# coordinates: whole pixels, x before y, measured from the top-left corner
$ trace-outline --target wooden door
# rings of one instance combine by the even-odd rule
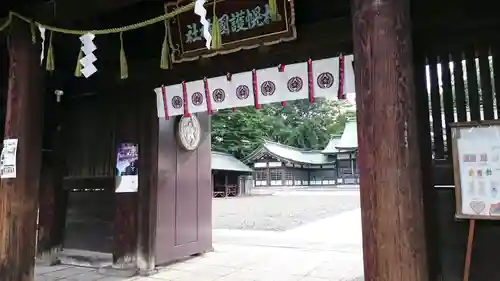
[[[61,134],[64,136],[62,148],[64,152],[63,158],[64,174],[63,185],[68,195],[66,220],[64,235],[64,247],[68,248],[101,252],[111,253],[113,242],[113,225],[115,214],[114,172],[114,115],[111,96],[100,95],[99,94],[76,97],[65,97]]]
[[[156,265],[165,264],[191,255],[212,250],[212,193],[211,158],[210,121],[207,114],[197,114],[203,131],[199,148],[194,151],[186,151],[178,145],[175,134],[177,118],[171,118],[171,120],[159,120],[158,165],[157,228],[156,233]]]

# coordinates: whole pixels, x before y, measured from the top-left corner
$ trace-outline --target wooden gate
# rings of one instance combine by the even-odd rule
[[[64,247],[68,248],[109,253],[113,253],[113,227],[115,215],[114,168],[114,121],[112,112],[106,102],[106,97],[96,95],[85,97],[75,98],[66,100],[66,107],[62,129],[64,133],[64,175],[63,186],[68,195],[68,200],[64,240]]]
[[[210,167],[211,159],[211,146],[209,120],[208,114],[197,114],[202,128],[202,135],[200,145],[196,151],[186,151],[179,146],[176,139],[176,127],[177,117],[170,120],[159,120],[158,165],[158,181],[156,245],[156,264],[160,265],[184,258],[190,255],[205,252],[212,249],[212,186],[212,176]]]
[[[500,46],[496,42],[495,34],[491,33],[489,37],[483,34],[472,36],[462,36],[455,40],[450,40],[444,44],[430,43],[426,47],[418,44],[424,42],[423,38],[415,40],[416,82],[418,97],[420,104],[421,132],[428,132],[422,136],[430,136],[430,141],[422,139],[422,156],[424,165],[432,160],[432,165],[424,169],[424,179],[432,173],[432,183],[426,191],[426,208],[428,225],[431,266],[442,275],[443,280],[461,280],[466,248],[468,221],[454,219],[455,207],[453,169],[451,151],[451,130],[449,125],[454,122],[496,120],[500,114],[500,93],[495,89],[500,89]],[[484,262],[494,257],[495,253],[500,250],[500,243],[494,242],[500,233],[500,227],[493,222],[480,221],[478,228],[478,238],[475,243],[472,263],[471,280],[496,280],[500,278],[500,274],[495,263]]]

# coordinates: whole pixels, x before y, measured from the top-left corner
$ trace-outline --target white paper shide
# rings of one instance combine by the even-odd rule
[[[460,178],[460,186],[462,215],[478,217],[500,217],[500,126],[487,126],[489,127],[461,128],[454,128],[453,134],[455,135]]]
[[[18,139],[5,139],[3,142],[3,147],[0,158],[0,178],[16,178],[16,160],[18,143]]]
[[[205,2],[205,0],[196,0],[195,4],[194,13],[199,16],[200,16],[200,23],[202,24],[203,28],[203,35],[206,41],[205,47],[210,50],[212,37],[209,30],[210,23],[208,21],[206,17],[207,13],[207,11],[204,6]]]
[[[94,74],[98,70],[94,64],[97,59],[93,53],[97,48],[93,41],[95,37],[95,35],[91,33],[88,33],[83,35],[79,38],[82,44],[81,49],[85,56],[81,58],[79,62],[82,66],[81,73],[87,78]]]

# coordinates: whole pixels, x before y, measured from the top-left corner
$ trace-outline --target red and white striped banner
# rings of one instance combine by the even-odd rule
[[[156,88],[158,117],[168,119],[169,116],[184,115],[200,112],[207,112],[211,113],[216,110],[249,106],[260,108],[261,104],[280,102],[284,105],[286,101],[304,99],[314,102],[314,98],[326,98],[334,100],[339,98],[352,97],[355,92],[353,61],[353,55],[331,58],[287,65],[281,65],[274,67],[201,80]]]

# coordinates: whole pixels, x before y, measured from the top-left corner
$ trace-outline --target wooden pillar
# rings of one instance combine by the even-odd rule
[[[59,262],[57,255],[62,249],[63,245],[68,193],[63,188],[64,150],[64,142],[62,136],[61,121],[63,117],[61,103],[56,102],[56,96],[51,94],[50,89],[45,98],[45,104],[46,112],[44,120],[44,134],[48,134],[44,146],[44,150],[42,163],[39,198],[39,210],[37,254],[37,262],[46,265],[53,265]]]
[[[129,193],[115,193],[115,207],[114,232],[113,262],[116,267],[128,269],[136,267],[137,244],[137,218],[138,192],[131,192]],[[111,105],[113,101],[118,101],[116,112],[116,140],[115,138],[116,147],[122,143],[129,143],[138,144],[139,140],[138,129],[140,124],[139,119],[139,110],[137,103],[139,93],[135,92],[131,86],[129,81],[123,81],[124,84],[120,85],[115,97],[109,100]],[[140,156],[142,147],[139,146],[139,154]],[[139,175],[144,171],[139,170]]]
[[[46,265],[53,265],[58,263],[57,253],[61,251],[63,244],[67,202],[67,192],[64,191],[62,185],[62,178],[61,167],[57,162],[57,157],[54,151],[49,151],[44,153],[41,172],[39,202],[39,213],[37,245],[37,262]]]
[[[32,44],[30,24],[14,19],[11,26],[9,46],[10,63],[4,137],[18,139],[17,162],[17,178],[1,179],[0,184],[0,281],[32,281],[34,273],[37,207],[38,203],[38,191],[41,163],[42,122],[43,98],[44,92],[42,71],[39,60],[40,59],[39,44]]]
[[[154,270],[156,265],[155,256],[156,228],[157,224],[158,162],[158,138],[159,122],[156,111],[156,97],[151,90],[148,88],[137,92],[141,96],[140,103],[139,150],[139,161],[138,226],[137,263],[138,269],[141,275],[147,275]],[[143,84],[149,85],[147,82]]]
[[[420,281],[429,280],[425,236],[420,154],[415,104],[409,0],[351,0],[357,100],[359,159],[359,165],[361,176],[361,198],[365,281]]]
[[[228,197],[228,190],[229,192],[228,185],[228,174],[226,170],[224,173],[224,183],[225,193],[225,197]]]

